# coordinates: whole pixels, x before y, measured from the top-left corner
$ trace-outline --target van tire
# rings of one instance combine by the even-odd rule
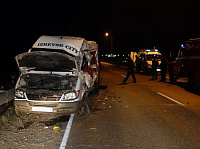
[[[89,108],[90,112],[92,112],[94,108],[93,104],[90,98],[89,99],[87,92],[84,96],[84,99],[83,99],[87,104]]]
[[[86,92],[84,96],[83,95],[83,99],[79,104],[78,111],[75,113],[77,121],[78,120],[83,120],[87,118],[88,118],[91,113],[92,109],[93,111],[93,106],[91,101],[88,97],[88,95]]]
[[[77,120],[81,120],[85,119],[90,115],[90,111],[89,107],[86,102],[87,101],[81,101],[79,104],[78,111],[75,113]]]
[[[92,91],[92,95],[99,95],[99,81],[95,81],[94,85],[94,89]]]

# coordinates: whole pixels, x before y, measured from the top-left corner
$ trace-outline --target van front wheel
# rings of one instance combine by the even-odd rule
[[[86,101],[84,100],[79,103],[78,111],[76,113],[77,119],[80,120],[86,119],[90,114],[91,112],[89,107]]]

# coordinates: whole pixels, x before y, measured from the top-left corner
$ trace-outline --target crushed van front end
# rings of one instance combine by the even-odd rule
[[[15,110],[18,115],[34,113],[39,114],[50,114],[58,116],[68,115],[77,111],[78,109],[79,103],[82,99],[81,94],[82,91],[80,87],[81,82],[79,74],[77,71],[77,65],[75,59],[66,55],[58,53],[42,52],[32,52],[28,53],[23,53],[17,56],[16,59],[18,63],[19,68],[21,72],[15,87],[15,98],[14,100]]]
[[[21,75],[19,81],[18,80],[18,85],[15,91],[15,98],[14,102],[16,110],[16,113],[40,113],[38,114],[46,113],[50,113],[58,115],[64,115],[73,113],[77,111],[80,98],[79,96],[79,92],[76,91],[75,88],[78,78],[77,76],[64,76],[48,74],[44,75],[45,74],[24,74],[26,75]]]

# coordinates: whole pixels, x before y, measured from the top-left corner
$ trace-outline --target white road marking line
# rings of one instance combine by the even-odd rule
[[[173,99],[159,92],[157,92],[158,94],[167,98],[174,102],[175,102],[183,106],[186,106],[184,104]]]
[[[74,114],[71,114],[67,125],[66,128],[62,141],[59,149],[65,149],[69,136],[69,135],[71,128],[74,116]]]

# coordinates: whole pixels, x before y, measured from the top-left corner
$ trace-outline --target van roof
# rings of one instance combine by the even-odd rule
[[[69,36],[48,36],[44,35],[40,37],[39,37],[37,41],[33,44],[32,48],[37,48],[52,49],[56,49],[63,50],[75,56],[79,55],[79,52],[82,50],[89,49],[93,49],[98,46],[97,45],[95,41],[89,41],[85,40],[85,38]]]

